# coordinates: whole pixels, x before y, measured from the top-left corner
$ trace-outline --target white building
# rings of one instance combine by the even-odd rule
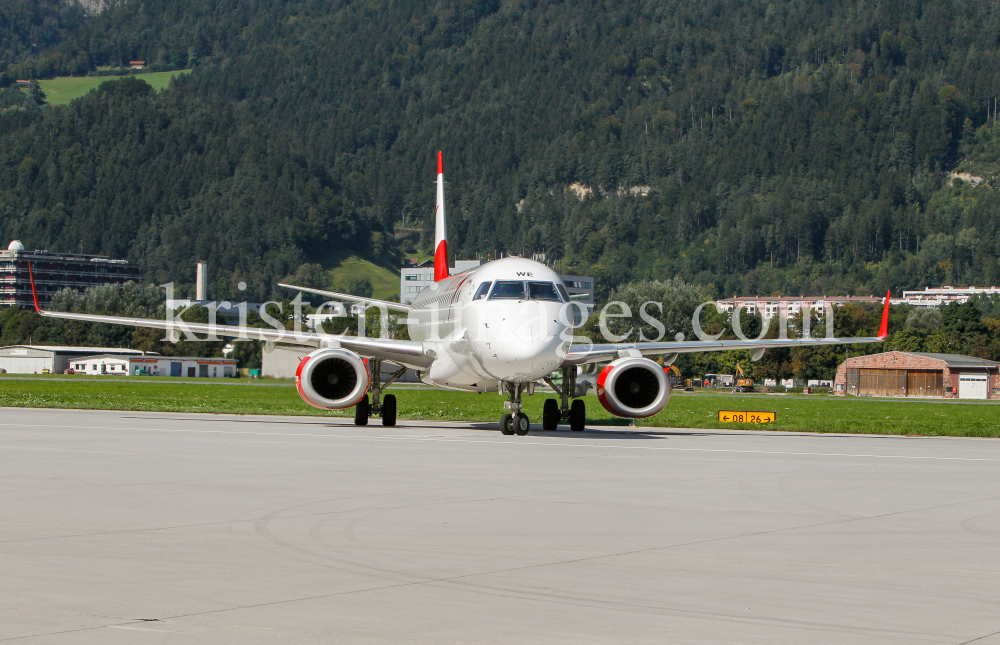
[[[974,295],[981,295],[990,296],[1000,294],[1000,287],[979,288],[972,286],[965,288],[957,288],[950,286],[945,286],[938,288],[926,288],[922,291],[903,291],[903,296],[899,301],[893,300],[893,304],[906,304],[917,307],[926,308],[935,308],[955,302],[965,303]]]
[[[780,310],[784,309],[788,318],[799,314],[803,308],[810,309],[821,314],[827,306],[840,306],[851,303],[882,304],[883,299],[875,296],[804,296],[796,297],[782,296],[764,297],[758,296],[748,297],[744,296],[724,299],[719,299],[720,309],[731,313],[739,305],[743,305],[743,310],[752,314],[761,314],[766,320],[778,315]]]
[[[565,275],[560,275],[573,302],[577,302],[586,309],[585,319],[591,315],[595,307],[595,301],[594,278],[587,276]]]
[[[736,306],[742,304],[746,312],[760,314],[766,319],[774,317],[782,307],[789,317],[797,315],[804,307],[820,313],[828,306],[839,306],[851,303],[866,304],[882,304],[885,300],[880,296],[802,296],[798,297],[784,296],[744,296],[718,300],[722,309],[731,313]],[[1000,294],[1000,287],[979,288],[975,287],[959,288],[946,286],[938,288],[926,288],[922,291],[903,291],[902,298],[889,298],[892,305],[907,305],[923,308],[935,308],[955,302],[962,303],[966,302],[974,295],[983,295],[988,296]]]
[[[14,346],[0,347],[0,369],[12,374],[38,374],[47,373],[60,374],[69,368],[71,362],[94,355],[142,355],[140,350],[117,348],[59,346],[31,345],[16,345]]]
[[[95,375],[135,375],[142,370],[153,376],[196,377],[209,378],[236,377],[237,360],[224,358],[178,357],[169,357],[149,355],[129,356],[105,354],[77,358],[70,362],[70,367],[76,374]]]
[[[421,291],[434,283],[434,269],[432,260],[427,260],[418,266],[401,268],[400,289],[400,303],[409,305]],[[478,260],[460,260],[455,262],[455,266],[449,269],[449,274],[454,275],[479,266],[483,263]]]
[[[434,283],[434,269],[432,259],[415,266],[401,268],[400,289],[400,301],[404,304],[410,304],[419,292]],[[586,318],[592,313],[595,305],[594,300],[594,281],[593,277],[570,275],[559,275],[571,296],[582,296],[572,298],[573,302],[577,302],[586,309]],[[455,261],[455,267],[449,268],[449,274],[454,275],[479,266],[484,262],[477,260]]]

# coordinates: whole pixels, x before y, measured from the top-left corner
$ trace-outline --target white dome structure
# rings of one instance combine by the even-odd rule
[[[24,251],[25,249],[23,243],[19,240],[14,240],[8,245],[8,250],[15,251]]]

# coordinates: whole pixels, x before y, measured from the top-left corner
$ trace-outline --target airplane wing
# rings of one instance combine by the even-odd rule
[[[378,307],[380,306],[392,310],[409,313],[411,309],[411,306],[399,303],[358,296],[287,284],[282,283],[278,283],[278,286],[321,295],[339,300],[343,300],[371,305]]]
[[[425,353],[423,343],[415,341],[347,336],[271,328],[258,328],[164,320],[76,313],[44,311],[40,309],[34,287],[33,276],[29,264],[29,269],[36,311],[43,317],[150,328],[183,334],[213,334],[218,337],[246,340],[257,340],[315,347],[339,345],[364,357],[385,360],[417,369],[426,369],[434,359]]]
[[[744,349],[751,350],[765,350],[771,348],[777,348],[811,346],[834,346],[881,342],[885,340],[888,334],[889,293],[887,293],[882,315],[880,328],[877,337],[778,339],[695,341],[663,341],[603,344],[580,344],[571,346],[563,363],[564,366],[608,362],[624,356],[649,355],[659,355]]]

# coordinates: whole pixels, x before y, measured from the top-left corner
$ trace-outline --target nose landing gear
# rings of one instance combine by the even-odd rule
[[[505,435],[512,435],[516,434],[520,436],[526,435],[530,429],[530,420],[523,412],[515,415],[509,414],[504,414],[501,418],[501,432]]]
[[[385,383],[381,383],[381,367],[382,361],[378,359],[368,360],[370,389],[372,396],[370,404],[367,392],[355,407],[355,424],[359,426],[366,426],[370,416],[381,416],[383,426],[395,426],[397,417],[396,396],[391,394],[382,395],[383,390],[403,376],[407,368],[402,367],[391,375]]]
[[[527,386],[526,384],[505,382],[504,385],[508,393],[508,399],[503,406],[512,412],[506,413],[501,417],[500,426],[502,434],[507,435],[512,435],[516,434],[520,436],[527,435],[530,429],[530,421],[527,415],[522,411],[523,405],[521,400],[522,394]]]
[[[584,431],[586,423],[586,411],[585,402],[580,398],[586,393],[587,383],[579,389],[576,382],[577,370],[575,366],[563,367],[563,376],[562,383],[559,387],[548,378],[543,380],[556,391],[562,401],[547,399],[543,404],[542,426],[545,431],[556,430],[560,422],[568,422],[571,430],[577,432]],[[503,435],[526,435],[530,428],[530,421],[522,410],[521,395],[529,387],[525,384],[504,382],[503,385],[509,396],[503,407],[511,411],[501,417],[500,428]],[[570,397],[574,398],[571,405]],[[534,389],[528,389],[530,394]]]

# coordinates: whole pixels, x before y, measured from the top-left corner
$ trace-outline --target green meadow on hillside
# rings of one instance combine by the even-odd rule
[[[400,279],[399,274],[356,256],[350,256],[338,266],[329,271],[332,282],[336,290],[344,290],[354,280],[360,278],[368,278],[372,285],[374,298],[386,300],[398,300],[400,295]]]
[[[47,102],[52,105],[67,105],[73,100],[81,97],[98,87],[102,83],[119,79],[124,77],[110,76],[85,76],[81,77],[59,77],[47,80],[40,80],[39,83],[47,98]],[[176,71],[151,73],[134,75],[138,78],[146,82],[158,91],[165,89],[173,77],[189,72],[191,70],[180,70]]]

